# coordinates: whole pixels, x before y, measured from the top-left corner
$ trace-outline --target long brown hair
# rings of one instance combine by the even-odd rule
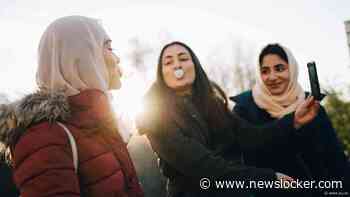
[[[202,116],[207,122],[210,128],[226,128],[230,122],[230,111],[228,108],[228,102],[227,97],[223,90],[215,83],[210,81],[201,64],[199,60],[195,54],[192,49],[185,44],[181,42],[175,41],[177,42],[172,42],[164,46],[161,51],[158,61],[157,74],[157,79],[154,85],[158,87],[153,89],[158,92],[155,94],[158,95],[156,99],[162,104],[158,107],[167,111],[171,110],[176,112],[176,110],[174,102],[175,92],[167,86],[164,80],[162,72],[162,60],[165,49],[171,46],[175,45],[179,45],[184,47],[189,53],[191,57],[194,64],[195,70],[195,79],[192,85],[192,96],[194,104]]]

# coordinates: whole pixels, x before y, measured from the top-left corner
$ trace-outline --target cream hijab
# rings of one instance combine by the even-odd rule
[[[98,20],[81,16],[69,16],[58,19],[49,25],[41,38],[38,51],[38,67],[36,77],[38,87],[52,92],[64,90],[67,97],[77,94],[82,90],[87,89],[98,89],[107,93],[108,89],[109,79],[108,71],[104,59],[103,52],[104,42],[110,39],[100,24]]]
[[[39,48],[38,66],[36,78],[37,78],[37,84],[41,90],[53,92],[60,91],[64,91],[66,96],[70,96],[78,94],[83,90],[88,89],[97,89],[106,93],[110,100],[109,104],[113,110],[111,102],[112,96],[109,92],[109,76],[104,56],[104,45],[106,41],[110,39],[98,20],[81,16],[69,16],[58,19],[50,24],[42,36],[40,41]],[[123,121],[122,117],[114,113],[114,117],[117,121],[118,125],[118,130],[125,142],[128,142],[131,136],[130,129],[130,122]]]
[[[261,108],[267,111],[272,117],[277,118],[282,118],[283,116],[296,110],[296,107],[305,100],[305,95],[304,91],[298,82],[298,64],[295,58],[289,49],[283,46],[281,46],[287,55],[289,67],[290,81],[286,91],[282,95],[274,96],[270,93],[268,89],[263,82],[260,73],[260,67],[258,64],[256,75],[257,81],[255,85],[252,90],[254,102]]]

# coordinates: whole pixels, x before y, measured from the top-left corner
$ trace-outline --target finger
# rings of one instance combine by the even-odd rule
[[[317,114],[319,111],[320,107],[320,103],[319,102],[315,102],[315,104],[313,106],[313,111]]]
[[[313,96],[309,96],[307,99],[306,103],[305,101],[305,106],[303,107],[308,108],[309,108],[314,105],[315,100]]]

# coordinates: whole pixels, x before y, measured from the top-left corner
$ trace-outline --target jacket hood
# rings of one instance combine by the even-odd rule
[[[69,118],[70,114],[69,104],[67,98],[63,93],[64,92],[49,93],[42,91],[38,91],[38,92],[27,95],[21,99],[11,103],[5,104],[0,104],[0,142],[4,144],[5,146],[10,144],[11,136],[18,134],[30,126],[41,121],[45,120],[51,122],[60,121],[64,121]]]

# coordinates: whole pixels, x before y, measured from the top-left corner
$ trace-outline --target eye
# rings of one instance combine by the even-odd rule
[[[184,62],[189,60],[189,58],[187,57],[183,57],[179,59],[181,60],[180,61]]]
[[[112,41],[111,40],[107,40],[106,42],[105,40],[104,47],[104,48],[110,51],[113,51],[112,44],[111,45]]]
[[[278,72],[283,72],[286,68],[286,66],[282,64],[279,64],[275,65],[275,70]]]
[[[269,70],[267,69],[261,69],[260,72],[261,74],[265,75],[269,73]]]
[[[171,64],[173,62],[171,61],[167,61],[163,63],[166,67],[167,66]]]

